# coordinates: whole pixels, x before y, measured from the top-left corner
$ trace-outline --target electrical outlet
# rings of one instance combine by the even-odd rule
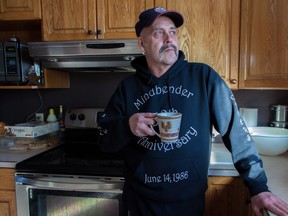
[[[36,113],[35,115],[36,121],[44,122],[44,113]]]

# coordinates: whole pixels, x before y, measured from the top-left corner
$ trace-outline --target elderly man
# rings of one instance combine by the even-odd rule
[[[177,28],[183,24],[184,20],[181,14],[175,11],[167,11],[162,8],[152,8],[141,13],[135,27],[137,36],[138,44],[144,55],[132,61],[132,66],[138,71],[121,82],[113,95],[102,116],[98,118],[99,144],[104,151],[113,151],[124,150],[126,154],[126,166],[125,183],[123,197],[126,215],[139,216],[173,216],[177,215],[186,216],[199,216],[204,214],[205,202],[205,192],[207,188],[207,181],[211,144],[212,124],[221,135],[225,145],[231,153],[236,168],[250,191],[253,210],[257,216],[263,215],[263,209],[268,209],[278,215],[288,215],[288,205],[282,201],[268,190],[266,176],[262,166],[262,161],[258,154],[247,128],[239,114],[236,102],[232,92],[218,74],[210,66],[200,63],[190,63],[185,60],[184,53],[178,49]],[[160,112],[177,112],[182,113],[182,119],[179,138],[176,142],[162,142],[149,127],[155,123],[154,117]]]

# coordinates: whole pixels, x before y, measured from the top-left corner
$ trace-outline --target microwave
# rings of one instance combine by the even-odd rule
[[[28,73],[30,68],[34,65],[33,59],[31,58],[29,54],[28,45],[17,41],[11,41],[7,42],[0,42],[0,84],[16,84],[18,85],[25,84],[27,81],[26,77]]]

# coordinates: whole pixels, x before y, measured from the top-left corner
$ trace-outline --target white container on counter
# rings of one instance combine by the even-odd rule
[[[258,116],[258,109],[256,108],[240,108],[239,111],[240,111],[240,115],[241,115],[247,127],[253,127],[257,126]]]

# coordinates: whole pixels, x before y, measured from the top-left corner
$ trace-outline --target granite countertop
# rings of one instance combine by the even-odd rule
[[[230,153],[224,145],[223,143],[214,143],[216,144],[212,144],[211,151],[210,165],[208,173],[209,176],[239,176],[238,172],[236,170],[232,161],[232,158]]]
[[[261,155],[263,162],[264,169],[265,169],[268,180],[268,185],[271,192],[275,194],[280,198],[286,202],[288,203],[288,151],[283,154],[276,156],[267,156]]]
[[[281,199],[288,203],[288,150],[286,152],[280,155],[276,156],[270,156],[260,155],[263,161],[263,165],[267,176],[269,189]],[[210,164],[209,175],[220,176],[218,175],[227,176],[236,176],[240,174],[236,171],[233,166],[231,156],[229,152],[223,144],[217,144],[212,144],[211,160]]]
[[[276,156],[267,156],[261,155],[264,165],[268,180],[268,184],[271,191],[285,201],[288,202],[288,151],[282,155]],[[213,144],[212,147],[211,157],[209,171],[209,176],[239,176],[238,172],[236,171],[232,162],[231,155],[230,153],[223,144]],[[0,168],[14,168],[17,163],[47,150],[56,146],[54,146],[36,150],[14,151],[7,149],[0,148]]]
[[[278,156],[270,156],[260,155],[263,161],[263,165],[267,176],[269,189],[281,199],[288,203],[288,151]],[[209,175],[213,175],[217,176],[221,175],[225,176],[237,176],[238,172],[234,169],[233,171],[234,166],[232,162],[231,156],[229,152],[223,144],[213,144],[212,147]]]
[[[48,140],[46,138],[38,139],[40,144],[38,147],[40,149],[35,149],[29,148],[22,150],[12,150],[11,146],[12,147],[14,147],[16,142],[20,141],[24,141],[25,145],[22,142],[23,146],[25,146],[27,141],[32,138],[22,138],[12,137],[0,136],[0,168],[15,168],[16,163],[17,163],[26,159],[53,148],[61,143],[60,141],[57,143],[52,143],[52,145],[46,147],[44,146],[41,147],[41,139],[42,141],[46,141]],[[48,142],[49,141],[51,141],[49,136]],[[37,144],[33,146],[37,147]]]
[[[43,152],[55,147],[56,146],[52,146],[41,149],[33,150],[22,150],[15,151],[17,150],[12,150],[1,148],[0,149],[0,168],[15,168],[16,163],[17,163],[24,160]]]
[[[228,176],[237,176],[238,174],[234,167],[230,154],[223,144],[212,145],[211,161],[210,164],[209,175]],[[55,147],[54,145],[53,147],[49,147],[41,149],[35,150],[28,150],[20,151],[22,150],[14,151],[16,150],[11,150],[8,148],[0,148],[0,168],[14,168],[16,164],[17,163],[40,153],[48,150],[51,148]]]

